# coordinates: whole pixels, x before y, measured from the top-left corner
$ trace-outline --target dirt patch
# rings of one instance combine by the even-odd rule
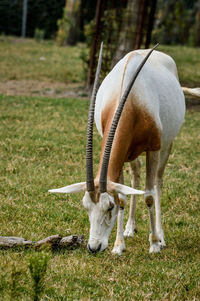
[[[85,89],[83,84],[79,83],[66,84],[59,82],[45,82],[34,80],[12,80],[5,82],[0,82],[0,94],[10,95],[11,96],[37,96],[53,98],[73,98],[86,99],[90,98],[89,93],[90,92]],[[186,98],[186,106],[188,110],[194,110],[200,112],[200,100],[193,98]]]
[[[10,80],[6,82],[0,82],[0,94],[3,94],[13,96],[37,96],[55,98],[83,98],[87,99],[89,96],[88,90],[87,92],[84,87],[82,83],[67,84],[59,82],[45,82],[34,80]]]

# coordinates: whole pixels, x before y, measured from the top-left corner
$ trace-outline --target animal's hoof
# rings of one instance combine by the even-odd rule
[[[129,224],[127,223],[124,233],[124,236],[127,237],[134,237],[134,233],[137,233],[137,227],[135,225],[131,224]]]
[[[159,244],[161,248],[162,249],[166,248],[166,244],[164,238],[164,234],[162,230],[161,231],[157,231],[157,235],[159,240]]]
[[[159,243],[154,243],[150,246],[149,253],[159,253],[161,249],[161,247]]]
[[[130,229],[126,229],[124,232],[124,236],[127,237],[134,237],[134,230]]]
[[[120,243],[122,244],[115,245],[112,251],[113,254],[121,255],[124,250],[125,252],[125,244],[124,243]]]
[[[159,244],[161,249],[165,249],[166,248],[166,244],[165,241],[161,241]]]

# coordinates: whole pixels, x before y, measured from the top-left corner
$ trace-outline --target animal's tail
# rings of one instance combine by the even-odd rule
[[[185,96],[195,97],[196,98],[200,98],[200,88],[192,88],[182,87],[183,92]]]

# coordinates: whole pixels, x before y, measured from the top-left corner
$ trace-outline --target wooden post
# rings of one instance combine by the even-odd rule
[[[194,33],[194,45],[195,47],[199,47],[200,45],[200,0],[199,0],[197,6],[197,10],[195,18]]]
[[[21,32],[22,38],[24,38],[26,37],[26,31],[27,15],[27,4],[28,0],[24,0],[23,3],[23,9],[22,24],[22,34]]]
[[[147,31],[146,35],[145,48],[149,48],[149,47],[151,40],[151,35],[153,28],[155,16],[156,8],[157,4],[157,0],[151,0],[151,4],[149,16],[147,26]]]

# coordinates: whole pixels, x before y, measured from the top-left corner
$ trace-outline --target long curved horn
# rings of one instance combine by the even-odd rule
[[[93,166],[93,130],[94,116],[95,106],[96,96],[98,88],[99,82],[99,78],[101,67],[102,62],[103,42],[101,44],[96,73],[95,78],[90,105],[88,116],[87,140],[86,147],[86,177],[87,191],[94,191],[94,185]]]
[[[138,67],[136,71],[128,85],[122,97],[114,116],[110,130],[109,135],[107,139],[106,144],[104,151],[103,159],[102,164],[100,177],[99,184],[100,192],[103,193],[107,191],[107,174],[109,161],[111,149],[114,137],[119,120],[130,91],[139,73],[147,60],[153,51],[159,44],[158,44],[153,47],[145,57],[141,63]]]

